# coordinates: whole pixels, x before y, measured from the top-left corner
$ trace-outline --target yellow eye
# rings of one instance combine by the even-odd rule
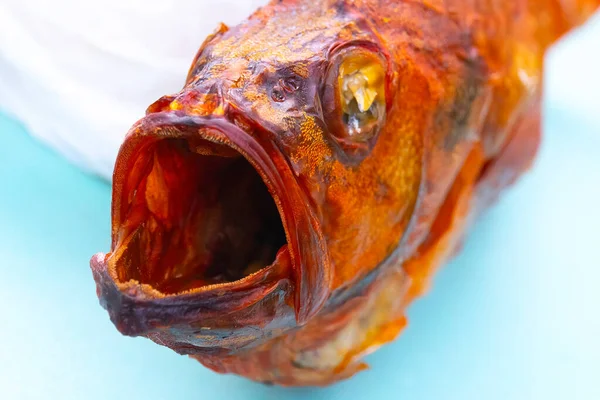
[[[339,67],[338,84],[338,94],[342,111],[342,119],[346,127],[347,135],[357,140],[368,140],[382,123],[385,117],[385,71],[381,62],[378,58],[362,54],[346,57]]]
[[[371,147],[377,134],[385,122],[386,112],[386,69],[381,56],[365,49],[352,49],[338,55],[330,71],[326,88],[324,109],[327,122],[331,132],[339,143],[356,151],[356,146],[363,147]]]

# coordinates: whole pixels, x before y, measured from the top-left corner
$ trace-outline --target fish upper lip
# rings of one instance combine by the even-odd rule
[[[223,117],[189,115],[174,110],[148,114],[131,128],[120,150],[113,177],[112,240],[111,252],[106,256],[98,253],[91,262],[98,293],[102,303],[119,329],[129,334],[138,334],[148,329],[147,324],[131,320],[142,316],[134,307],[149,307],[154,309],[162,305],[171,305],[184,298],[201,306],[207,302],[212,308],[228,297],[235,296],[227,305],[227,311],[240,310],[275,289],[277,282],[285,278],[280,271],[273,271],[268,267],[258,273],[233,282],[197,288],[181,294],[164,294],[149,286],[135,281],[120,282],[117,277],[115,266],[111,264],[111,256],[117,252],[123,238],[119,237],[120,229],[125,219],[128,203],[122,196],[122,189],[129,178],[128,173],[137,152],[142,151],[148,143],[169,138],[185,138],[197,133],[200,138],[227,145],[242,154],[258,172],[275,201],[285,229],[291,260],[291,280],[293,284],[293,299],[296,324],[303,324],[321,309],[329,296],[332,277],[328,253],[318,219],[292,171],[286,158],[272,142],[260,144],[258,140]],[[201,314],[191,313],[197,318],[201,318]],[[125,309],[128,315],[121,315]]]

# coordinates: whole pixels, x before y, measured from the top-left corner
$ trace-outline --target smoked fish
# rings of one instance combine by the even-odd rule
[[[182,91],[158,99],[129,131],[119,152],[114,171],[112,207],[112,244],[109,253],[94,255],[91,265],[100,301],[118,330],[124,335],[143,336],[197,360],[217,372],[238,374],[256,381],[287,386],[326,385],[349,377],[366,367],[361,358],[397,336],[406,324],[406,306],[426,291],[433,273],[457,251],[472,221],[532,165],[539,144],[544,54],[553,43],[588,19],[600,5],[598,0],[275,0],[232,29],[222,24],[205,40],[192,63]]]

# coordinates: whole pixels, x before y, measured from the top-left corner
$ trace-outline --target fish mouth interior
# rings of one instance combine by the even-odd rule
[[[280,213],[272,195],[258,172],[244,156],[233,148],[202,139],[169,138],[156,141],[137,156],[122,192],[122,203],[127,205],[115,251],[117,253],[116,274],[121,282],[132,280],[149,285],[166,295],[240,280],[272,265],[280,251],[287,251],[286,234]]]

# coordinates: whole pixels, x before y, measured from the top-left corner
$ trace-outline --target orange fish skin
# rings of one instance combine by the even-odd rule
[[[271,2],[234,29],[221,26],[205,41],[194,60],[182,92],[159,99],[130,131],[119,153],[113,181],[112,252],[94,256],[91,263],[99,297],[119,331],[127,335],[144,336],[194,358],[215,371],[242,375],[257,381],[288,386],[327,385],[365,369],[361,357],[395,338],[406,324],[405,307],[426,291],[434,271],[456,252],[472,221],[533,163],[539,143],[543,63],[546,50],[570,30],[584,23],[600,5],[600,0],[415,0],[411,1],[287,0]],[[206,161],[193,152],[224,158],[240,153],[260,174],[282,217],[287,243],[272,265],[235,281],[220,283],[177,279],[191,275],[189,265],[211,255],[190,251],[198,243],[197,232],[211,228],[205,215],[190,221],[198,186],[208,194],[224,177],[206,172],[230,161]],[[385,69],[385,121],[375,136],[359,144],[339,135],[341,103],[331,94],[337,78],[335,73],[346,53],[357,50],[381,62]],[[214,205],[214,216],[223,209]],[[234,181],[238,174],[224,176]]]

